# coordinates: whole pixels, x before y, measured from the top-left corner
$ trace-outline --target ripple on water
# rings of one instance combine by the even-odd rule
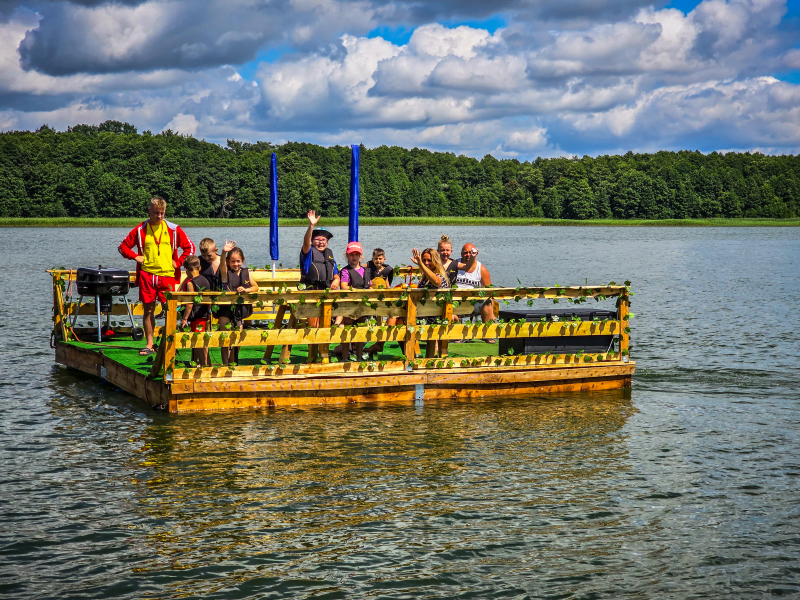
[[[0,238],[3,257],[0,360],[6,375],[0,383],[0,566],[0,595],[11,598],[534,598],[753,598],[798,594],[800,446],[796,344],[800,327],[789,299],[798,297],[799,230],[492,228],[449,228],[451,237],[475,241],[496,282],[515,284],[517,276],[538,283],[634,281],[633,355],[638,365],[632,391],[468,402],[428,402],[423,406],[330,407],[172,416],[147,411],[131,397],[82,374],[52,365],[47,317],[21,327],[16,317],[31,313],[15,286],[22,276],[50,266],[49,248],[59,248],[68,264],[120,264],[116,250],[121,230],[90,230],[99,252],[73,240],[84,233],[67,230],[5,230]],[[407,262],[407,249],[442,234],[441,228],[365,228],[362,243],[386,247],[390,263]],[[235,234],[255,264],[267,262],[261,229],[237,230]],[[519,249],[536,249],[532,274],[519,271]],[[294,257],[299,230],[286,229],[281,252]],[[44,306],[51,294],[44,277],[33,284]],[[193,237],[224,237],[229,231],[189,231]],[[770,290],[768,299],[739,290]]]

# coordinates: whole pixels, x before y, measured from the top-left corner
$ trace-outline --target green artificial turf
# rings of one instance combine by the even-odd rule
[[[134,341],[129,338],[123,338],[110,342],[98,343],[69,342],[76,346],[102,352],[107,357],[140,373],[149,374],[152,367],[154,355],[147,357],[140,356],[138,351],[146,345],[144,341]],[[498,355],[498,343],[490,344],[483,341],[472,341],[467,343],[451,342],[448,347],[448,355],[455,358],[469,358]],[[251,366],[260,365],[265,346],[248,346],[240,348],[238,365]],[[384,351],[375,356],[375,361],[390,361],[405,360],[398,343],[388,341],[384,346]],[[290,364],[304,364],[308,356],[308,345],[296,345],[291,348]],[[176,357],[176,366],[182,366],[191,362],[191,349],[181,349],[179,342]],[[223,365],[219,348],[211,348],[210,355],[212,365]],[[272,354],[272,364],[277,364],[280,352],[277,347]],[[425,352],[425,343],[421,342],[422,356]]]

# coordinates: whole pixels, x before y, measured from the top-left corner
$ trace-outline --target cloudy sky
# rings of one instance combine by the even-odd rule
[[[169,128],[211,141],[305,141],[313,143],[417,146],[477,156],[520,157],[617,153],[665,149],[752,150],[773,153],[800,153],[800,0],[602,0],[117,0],[30,1],[0,0],[0,130],[34,129],[44,123],[63,130],[69,125],[118,119],[155,132]]]

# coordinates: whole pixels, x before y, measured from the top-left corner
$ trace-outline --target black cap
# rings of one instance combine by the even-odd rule
[[[333,236],[333,234],[327,230],[323,228],[317,228],[312,231],[312,239],[319,236],[322,236],[326,237],[329,241]]]

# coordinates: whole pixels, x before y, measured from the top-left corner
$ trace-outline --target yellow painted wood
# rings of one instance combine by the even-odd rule
[[[475,370],[489,371],[511,367],[550,367],[558,365],[565,365],[580,367],[601,364],[605,365],[610,363],[621,364],[619,353],[612,354],[604,353],[587,353],[579,355],[550,354],[506,356],[492,355],[471,358],[449,357],[421,358],[411,362],[412,370],[417,371],[436,371],[444,369]],[[587,362],[586,357],[590,358]]]
[[[627,363],[617,363],[573,366],[563,366],[555,368],[519,369],[508,369],[476,370],[464,369],[457,371],[428,371],[426,385],[487,385],[525,381],[563,381],[573,379],[582,379],[630,375],[633,371],[632,366]]]
[[[290,391],[319,391],[323,393],[329,393],[336,390],[350,390],[355,394],[363,393],[364,389],[377,387],[382,388],[403,387],[424,381],[425,376],[421,374],[409,373],[368,373],[336,374],[314,377],[276,378],[265,377],[255,380],[223,380],[201,381],[194,382],[193,393],[265,392],[272,393]]]
[[[96,310],[94,302],[83,302],[78,310],[78,316],[83,315],[96,316]],[[124,304],[116,303],[112,304],[111,316],[123,316],[127,317],[128,313]],[[65,303],[66,314],[70,316],[74,315],[77,308],[77,302]],[[143,306],[139,303],[132,305],[132,313],[136,316],[141,316],[143,313]],[[159,315],[162,311],[160,303],[156,303],[155,315]]]
[[[53,315],[54,328],[64,341],[68,340],[66,318],[64,312],[64,304],[63,291],[60,284],[60,276],[53,275],[53,292],[54,296]]]
[[[417,320],[417,307],[414,296],[409,294],[406,303],[406,312],[405,319],[408,326],[403,329],[405,329],[404,336],[405,340],[404,349],[404,353],[407,358],[412,358],[416,356],[417,346],[417,341],[414,332],[414,325]],[[387,340],[390,339],[389,335],[390,331],[384,332],[378,331],[378,333],[387,335]],[[391,333],[399,334],[399,330],[404,328],[398,328]],[[368,336],[377,332],[371,332],[367,329]],[[357,336],[359,333],[356,328],[355,333]]]
[[[332,308],[332,301],[327,301],[323,303],[323,309],[322,320],[320,324],[322,328],[329,329],[333,321]],[[330,347],[329,344],[323,344],[319,346],[322,360],[323,363],[327,363],[330,361],[329,356]]]
[[[443,321],[447,323],[451,323],[453,318],[453,307],[452,303],[446,303],[443,308],[442,313]],[[442,357],[447,357],[448,353],[448,339],[442,339],[438,342],[439,346],[439,355]]]
[[[281,364],[274,365],[234,366],[216,366],[200,368],[192,368],[176,367],[174,375],[174,382],[223,380],[230,381],[250,381],[254,378],[272,378],[278,381],[296,376],[318,375],[322,374],[331,375],[337,374],[344,375],[388,373],[395,373],[406,372],[405,362],[399,361],[391,361],[382,365],[375,361],[368,361],[363,368],[360,363]]]
[[[288,307],[285,305],[279,307],[277,312],[275,318],[274,322],[279,324],[278,329],[283,329],[283,321]],[[274,349],[274,345],[267,345],[262,359],[268,362],[272,359],[271,358]]]
[[[164,370],[165,376],[174,364],[176,349],[176,344],[175,335],[177,327],[177,302],[174,298],[167,301],[167,313],[165,317],[165,323],[163,331],[163,340],[166,341],[164,353]]]
[[[164,364],[164,359],[166,347],[166,336],[162,335],[156,354],[154,356],[153,364],[148,378],[153,379],[159,376],[163,370]]]
[[[243,346],[265,346],[307,344],[337,344],[345,342],[356,342],[407,341],[412,338],[420,341],[495,338],[545,337],[564,336],[609,335],[619,333],[620,327],[618,320],[609,322],[553,323],[529,323],[508,325],[487,324],[416,325],[412,328],[399,326],[382,330],[377,326],[372,327],[372,332],[368,326],[325,328],[247,329],[240,331],[199,333],[177,332],[176,337],[179,348]],[[413,336],[408,335],[408,329],[413,329]]]
[[[282,300],[291,304],[312,305],[321,300],[330,299],[339,302],[346,300],[359,302],[364,296],[371,302],[378,303],[397,300],[406,295],[414,298],[420,304],[419,300],[426,297],[435,304],[437,292],[419,288],[401,288],[349,291],[337,290],[310,290],[298,291],[290,288],[283,292],[277,291],[262,290],[254,294],[224,294],[217,292],[205,292],[201,294],[210,303],[213,297],[218,304],[237,303],[239,295],[248,303]],[[540,298],[571,298],[603,296],[614,297],[626,292],[625,286],[573,286],[575,287],[531,288],[475,288],[450,290],[446,292],[453,300],[461,303],[474,301],[481,302],[490,298],[501,300]],[[192,303],[196,294],[189,292],[176,292],[172,294],[182,304]],[[439,292],[440,298],[445,292]]]
[[[291,355],[291,343],[284,342],[280,355],[280,363],[283,364],[288,363]],[[297,321],[296,317],[292,314],[289,319],[288,328],[280,330],[278,334],[285,332],[296,331]],[[241,345],[240,340],[246,339],[246,332],[242,331],[237,333],[237,345]],[[277,346],[277,343],[273,344]],[[261,334],[262,338],[263,334]]]
[[[629,323],[628,314],[629,316],[629,303],[627,293],[619,299],[618,314],[618,319],[621,324],[620,339],[620,353],[627,352],[629,349],[629,334],[624,331]]]

